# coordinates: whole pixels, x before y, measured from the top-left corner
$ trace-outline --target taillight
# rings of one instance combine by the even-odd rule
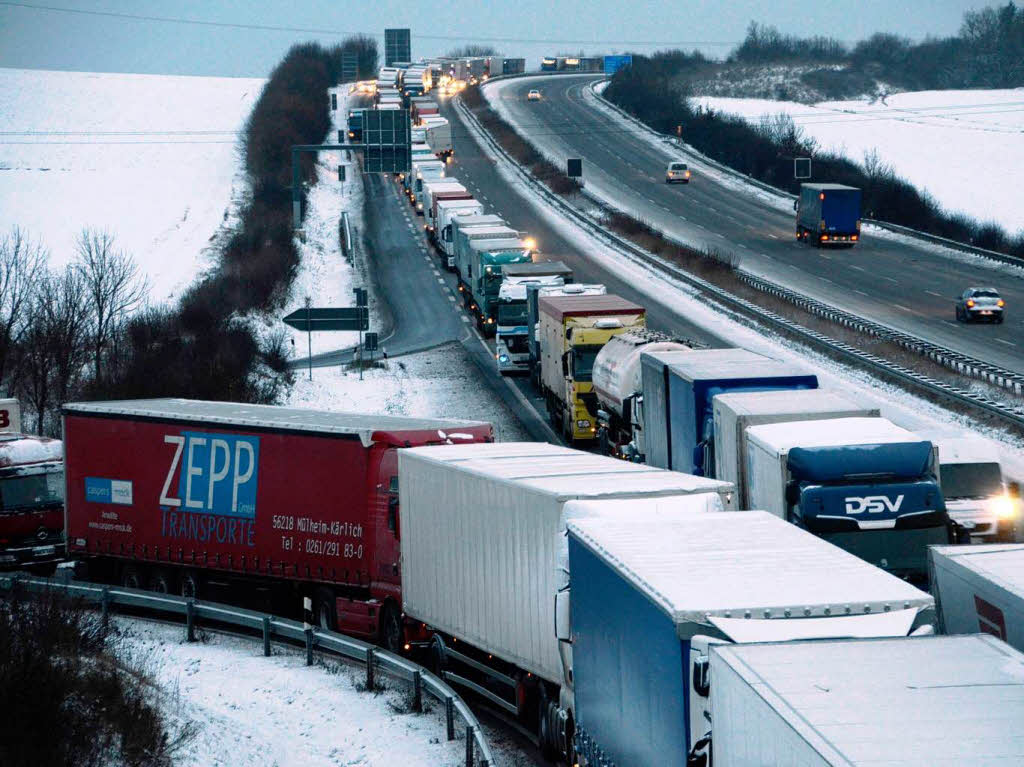
[[[997,306],[1001,308],[1005,306],[1005,302],[1002,298],[997,301]]]
[[[852,235],[850,239],[853,241],[857,241],[858,239],[858,235]]]
[[[829,236],[826,234],[827,235],[822,235],[821,238],[822,241],[827,241],[829,240]]]
[[[970,307],[974,307],[975,303],[974,300],[969,299],[966,303],[967,307],[972,308]]]

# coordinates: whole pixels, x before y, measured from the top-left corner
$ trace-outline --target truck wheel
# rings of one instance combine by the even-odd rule
[[[173,579],[170,573],[162,569],[154,572],[149,579],[149,590],[161,594],[173,594]]]
[[[385,603],[381,613],[379,628],[379,637],[378,642],[385,650],[395,653],[401,652],[403,648],[403,640],[402,621],[400,612],[395,604],[389,601]]]
[[[200,578],[198,573],[193,570],[187,570],[181,576],[179,584],[179,594],[185,598],[189,598],[198,599],[200,595]]]
[[[556,703],[546,700],[546,696],[542,696],[539,708],[538,737],[541,752],[545,759],[553,762],[561,756],[561,750],[556,742],[557,725],[556,724],[558,713]]]
[[[127,588],[136,589],[144,589],[144,579],[141,571],[136,566],[128,566],[123,569],[121,576],[121,585]]]
[[[336,631],[336,606],[335,597],[333,591],[326,587],[319,587],[315,594],[314,601],[318,626],[322,629],[328,631]]]

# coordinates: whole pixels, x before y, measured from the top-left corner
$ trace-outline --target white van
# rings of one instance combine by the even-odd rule
[[[681,183],[688,184],[690,181],[691,173],[686,163],[679,161],[673,161],[668,164],[666,171],[666,183]]]
[[[927,436],[938,448],[940,467],[940,482],[950,518],[968,531],[973,539],[980,541],[1013,541],[1020,523],[1021,508],[1020,499],[1011,496],[1003,477],[997,451],[989,441],[967,434],[948,436]]]

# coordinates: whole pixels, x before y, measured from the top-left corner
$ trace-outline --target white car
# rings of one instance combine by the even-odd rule
[[[680,183],[689,184],[691,173],[686,163],[676,161],[669,163],[666,172],[666,183]]]
[[[541,94],[539,90],[533,89],[528,92],[527,97],[527,101],[541,101]]]

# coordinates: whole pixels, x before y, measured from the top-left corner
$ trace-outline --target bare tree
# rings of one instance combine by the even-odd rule
[[[49,256],[41,242],[31,240],[25,231],[16,226],[0,238],[0,386],[6,380],[16,347],[27,325],[26,316],[38,277],[44,270]]]
[[[141,306],[148,292],[148,282],[139,273],[137,265],[127,252],[115,249],[113,236],[108,233],[85,229],[78,236],[76,269],[83,279],[89,300],[95,377],[98,384],[102,379],[102,361],[105,346],[112,342],[118,329],[130,313]]]
[[[19,347],[19,391],[37,414],[37,432],[41,434],[46,430],[48,415],[68,399],[81,378],[89,356],[90,300],[85,279],[75,267],[69,266],[59,273],[45,272],[38,277],[38,287],[29,306],[26,329]],[[55,425],[57,419],[51,418],[49,422]]]

